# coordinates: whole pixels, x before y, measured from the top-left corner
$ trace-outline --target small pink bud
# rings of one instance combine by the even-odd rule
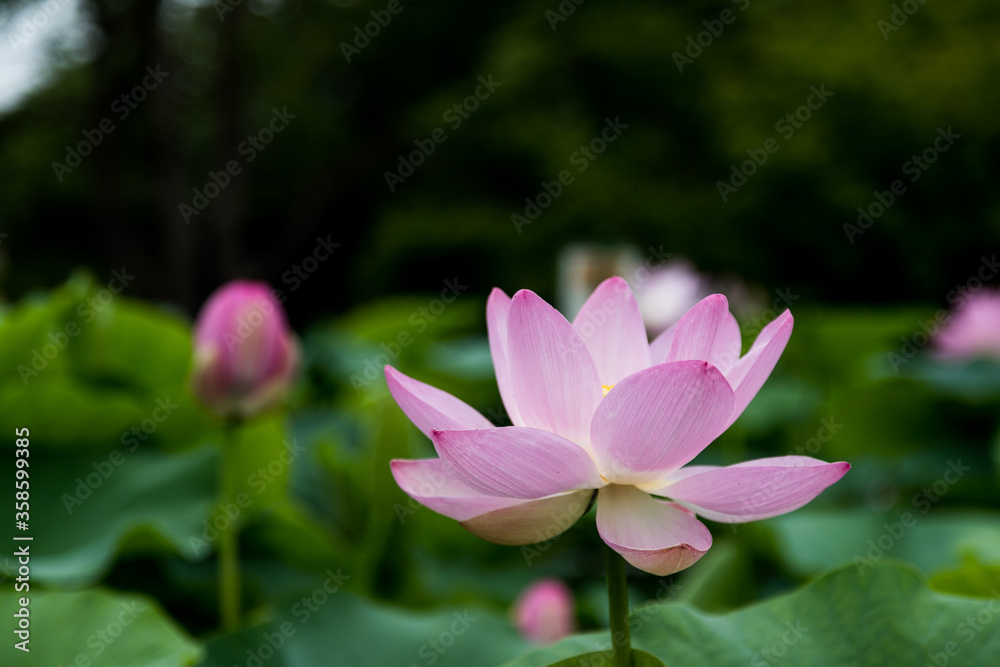
[[[939,358],[957,361],[962,361],[979,357],[985,358],[1000,359],[1000,290],[990,289],[977,293],[970,290],[958,290],[957,306],[947,315],[940,311],[936,316],[918,324],[928,337],[933,338]],[[910,338],[916,342],[916,333]]]
[[[266,283],[237,280],[222,286],[211,295],[202,308],[195,325],[194,342],[194,365],[191,380],[192,391],[204,403],[222,417],[247,417],[268,409],[281,401],[297,371],[299,354],[296,340],[289,328],[282,308],[272,297],[272,291]]]
[[[540,579],[528,586],[519,596],[514,605],[514,622],[521,634],[532,642],[543,644],[552,643],[571,634],[575,627],[575,612],[572,591],[559,579]]]

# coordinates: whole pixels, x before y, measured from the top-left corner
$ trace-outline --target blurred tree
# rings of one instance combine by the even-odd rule
[[[475,291],[529,286],[552,294],[557,250],[569,241],[626,242],[688,256],[703,270],[735,272],[774,288],[788,287],[810,299],[882,302],[898,299],[937,299],[971,275],[1000,238],[1000,209],[993,185],[1000,146],[996,124],[999,8],[981,0],[919,5],[912,15],[857,0],[832,6],[808,6],[777,0],[578,5],[570,15],[556,3],[521,2],[487,7],[445,4],[275,0],[82,0],[86,59],[56,45],[52,81],[0,120],[4,246],[12,269],[3,286],[12,297],[63,280],[71,267],[84,263],[99,275],[123,264],[139,274],[131,293],[171,301],[191,312],[212,287],[236,275],[265,278],[294,297],[293,320],[354,304],[387,291],[432,290],[457,275]],[[898,179],[906,189],[859,235],[846,230]],[[144,100],[123,107],[122,97],[149,79],[147,67],[167,73]],[[70,172],[55,173],[90,132],[102,142]],[[311,274],[300,265],[327,236],[341,246]],[[950,127],[958,137],[942,152],[933,142]],[[9,41],[24,19],[16,11],[3,29]],[[612,142],[599,140],[609,120],[621,129]],[[33,10],[43,4],[6,1],[0,7]],[[279,134],[268,127],[277,112],[288,120]],[[519,228],[511,216],[528,217],[537,205],[540,216]],[[926,170],[912,165],[927,150]]]

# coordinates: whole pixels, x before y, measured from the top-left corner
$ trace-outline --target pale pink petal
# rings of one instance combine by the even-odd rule
[[[712,545],[712,534],[692,513],[674,504],[662,502],[631,486],[611,485],[599,491],[597,506],[597,528],[602,539],[636,568],[662,577],[686,568],[698,560]]]
[[[485,513],[461,522],[462,526],[478,537],[501,545],[520,545],[533,544],[554,538],[572,526],[589,508],[594,491],[587,489],[547,497],[535,500],[517,500],[511,506]]]
[[[478,429],[489,428],[493,426],[489,420],[466,403],[446,392],[407,376],[387,365],[385,369],[386,382],[394,399],[409,419],[429,438],[433,429]]]
[[[512,545],[532,544],[553,538],[573,525],[589,506],[593,491],[585,490],[534,500],[489,496],[467,486],[458,479],[449,464],[440,458],[419,460],[392,460],[391,465],[392,473],[400,488],[419,503],[438,513],[458,521],[468,530],[479,537],[499,544]]]
[[[524,425],[515,399],[510,366],[510,360],[508,326],[508,317],[511,304],[511,299],[500,289],[494,288],[489,296],[487,304],[487,320],[489,345],[500,395],[512,424],[517,425]]]
[[[740,358],[742,341],[738,323],[729,311],[727,298],[721,294],[713,294],[702,300],[688,311],[677,324],[666,361],[699,360],[708,361],[725,373],[730,368],[734,366]]]
[[[608,386],[614,385],[625,377],[650,366],[650,352],[642,317],[635,299],[626,281],[620,277],[613,277],[602,282],[585,302],[573,322],[573,326],[583,340],[596,366],[601,383]]]
[[[539,428],[558,434],[584,447],[589,447],[590,422],[602,396],[601,382],[595,365],[581,337],[565,318],[537,295],[528,290],[521,290],[513,296],[508,319],[509,360],[515,399],[524,425]]]
[[[456,476],[453,467],[442,459],[403,460],[397,459],[390,462],[392,473],[399,487],[412,498],[421,504],[440,514],[459,521],[465,521],[489,512],[510,507],[525,501],[513,498],[489,496],[466,485]]]
[[[459,479],[469,486],[489,495],[527,499],[535,499],[571,490],[594,489],[604,485],[590,455],[576,444],[548,431],[527,427],[502,427],[476,430],[445,430],[431,432],[438,454],[453,466]]]
[[[722,469],[722,466],[710,465],[686,465],[662,477],[652,481],[643,483],[636,485],[642,490],[657,495],[666,495],[659,492],[668,485],[694,475],[698,475],[705,472]]]
[[[656,365],[665,362],[672,346],[674,334],[675,334],[678,326],[674,324],[659,334],[650,344],[651,365]]]
[[[689,475],[686,468],[667,478],[665,485],[653,492],[659,495],[667,496],[707,519],[727,523],[738,523],[760,520],[780,515],[802,507],[843,476],[851,468],[847,462],[828,463],[804,456],[784,456],[747,461],[727,467],[713,469],[706,466],[691,466],[700,469]]]
[[[731,422],[736,420],[754,397],[771,373],[789,340],[793,326],[793,317],[787,309],[761,331],[748,353],[724,374],[737,395]]]
[[[635,484],[656,480],[690,461],[728,427],[733,407],[733,393],[722,373],[705,361],[681,361],[662,364],[632,375],[616,385],[603,400],[594,416],[591,438],[599,469],[604,477],[612,483]]]

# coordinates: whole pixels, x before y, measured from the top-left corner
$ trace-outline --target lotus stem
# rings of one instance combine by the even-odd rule
[[[238,528],[235,518],[226,524],[219,534],[218,554],[219,558],[220,600],[220,611],[223,630],[232,631],[238,627],[241,604],[241,580],[238,547]],[[232,468],[235,460],[235,454],[239,424],[239,420],[228,420],[225,425],[220,460],[218,485],[219,489],[219,508],[226,507],[228,503],[232,503],[235,495],[232,481],[234,476]]]
[[[628,618],[627,566],[625,560],[615,551],[605,544],[606,572],[608,586],[610,625],[612,641],[612,667],[631,667],[631,639]]]

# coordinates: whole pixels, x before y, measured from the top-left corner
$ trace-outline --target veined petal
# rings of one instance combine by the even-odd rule
[[[386,382],[394,399],[409,419],[429,438],[433,429],[474,429],[493,428],[492,422],[466,403],[446,392],[407,376],[387,365],[385,369]]]
[[[595,489],[605,485],[590,455],[574,443],[548,431],[527,427],[500,427],[488,429],[432,431],[432,438],[440,456],[452,465],[458,478],[467,485],[488,495],[526,499],[536,499],[572,490]]]
[[[704,518],[725,523],[741,523],[774,517],[802,507],[843,476],[851,468],[847,462],[828,463],[804,456],[784,456],[747,461],[727,467],[691,466],[696,469],[692,474],[685,467],[665,479],[663,485],[653,491],[656,495],[667,496],[692,510]]]
[[[678,326],[674,324],[659,334],[650,344],[650,349],[651,365],[657,365],[665,362],[672,346],[673,342],[673,338]]]
[[[734,410],[730,423],[736,420],[757,393],[772,371],[785,348],[790,337],[794,322],[790,311],[786,310],[760,332],[749,352],[731,368],[725,374],[736,395]]]
[[[447,462],[441,459],[393,460],[391,464],[392,473],[400,488],[419,503],[438,513],[458,521],[468,530],[479,537],[498,544],[515,545],[532,544],[553,538],[573,525],[588,508],[593,490],[584,490],[533,500],[488,496],[462,483]]]
[[[508,334],[511,378],[516,403],[525,426],[540,428],[562,436],[584,447],[589,447],[590,423],[596,408],[602,398],[601,382],[597,370],[584,342],[576,331],[562,315],[530,290],[521,290],[513,296],[508,319]]]
[[[483,514],[461,522],[462,526],[478,537],[501,545],[518,545],[533,544],[554,538],[572,526],[588,509],[594,491],[588,489],[565,493],[535,500],[518,500],[510,506]]]
[[[487,303],[487,321],[489,346],[499,391],[509,418],[514,425],[523,425],[515,398],[513,385],[511,377],[508,326],[508,317],[511,304],[511,299],[500,288],[493,288]]]
[[[729,311],[727,298],[721,294],[714,294],[705,298],[689,310],[677,324],[666,361],[697,360],[708,361],[725,373],[739,361],[742,342],[739,326],[734,317]]]
[[[658,365],[630,376],[615,386],[596,409],[591,431],[591,438],[599,471],[611,483],[634,484],[653,481],[689,462],[728,427],[734,401],[732,390],[721,372],[705,361],[681,361]]]
[[[674,504],[659,501],[632,486],[611,485],[599,491],[597,506],[597,528],[602,539],[636,568],[660,576],[665,576],[688,567],[699,559],[712,545],[712,534],[692,513]]]
[[[407,460],[396,459],[390,462],[392,474],[400,488],[412,498],[421,504],[440,514],[459,521],[465,521],[487,513],[507,508],[525,501],[514,498],[489,496],[464,484],[455,473],[451,465],[443,459]]]
[[[612,386],[625,377],[650,366],[650,352],[641,313],[627,282],[622,277],[613,277],[602,282],[594,291],[581,308],[573,322],[573,327],[583,340],[597,369],[602,385]]]

